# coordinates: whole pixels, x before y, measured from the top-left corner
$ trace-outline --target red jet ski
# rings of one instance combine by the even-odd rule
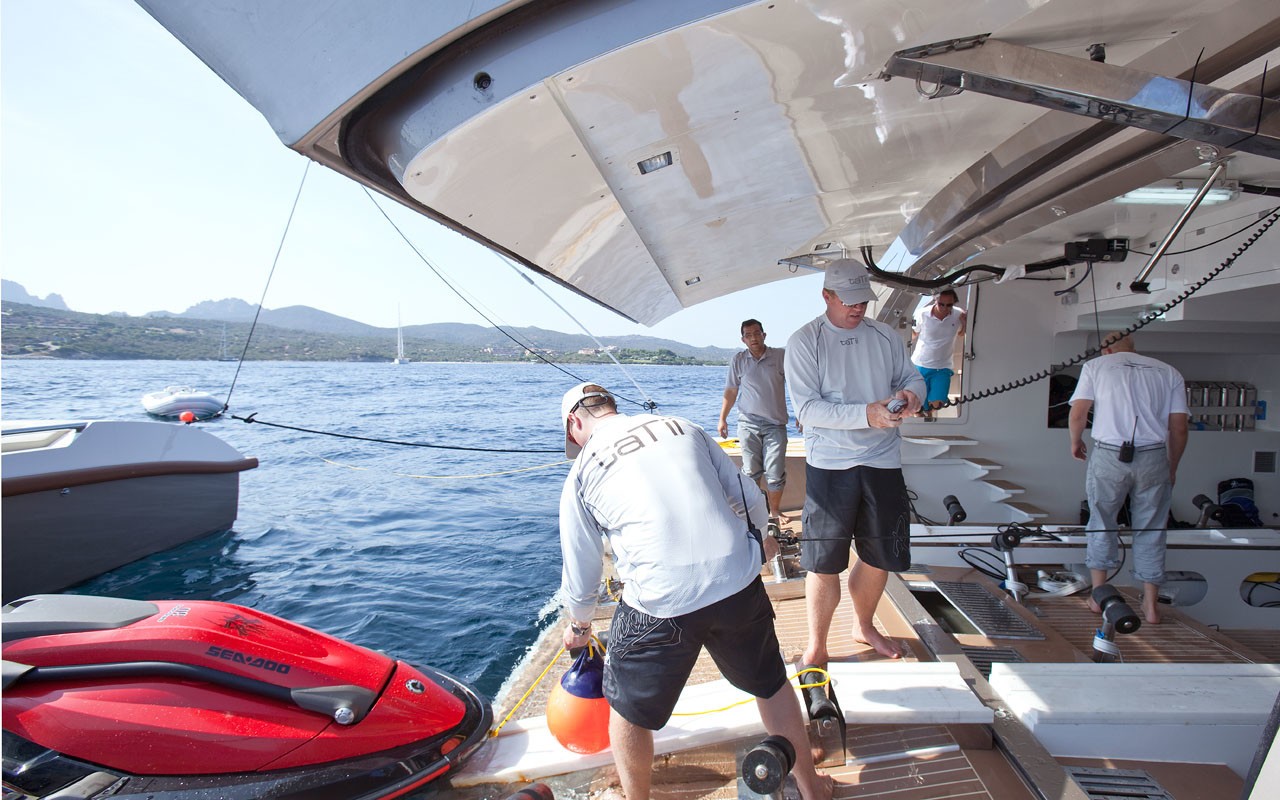
[[[35,595],[3,607],[3,797],[146,798],[150,800],[228,800],[258,798],[369,800],[402,796],[441,779],[465,761],[484,741],[493,720],[490,704],[462,682],[442,672],[408,664],[249,608],[208,601],[140,601],[76,595]]]

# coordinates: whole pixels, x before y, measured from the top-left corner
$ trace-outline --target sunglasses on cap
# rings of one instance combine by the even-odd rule
[[[606,392],[588,392],[570,408],[569,413],[571,414],[575,412],[580,408],[589,409],[605,405],[612,400],[612,396]]]

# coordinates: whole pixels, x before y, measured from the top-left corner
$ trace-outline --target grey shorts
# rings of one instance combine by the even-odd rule
[[[634,725],[651,730],[661,729],[667,722],[704,645],[725,678],[736,687],[759,698],[771,697],[787,682],[786,673],[773,623],[775,612],[759,577],[743,590],[705,608],[673,618],[656,618],[619,602],[610,630],[603,684],[604,693],[612,709]]]
[[[822,574],[838,574],[848,568],[851,542],[856,549],[858,558],[869,565],[887,571],[904,571],[910,564],[910,546],[909,504],[902,469],[881,469],[859,466],[843,470],[828,470],[806,465],[806,499],[802,518],[801,567],[807,571]]]
[[[786,482],[785,459],[788,439],[786,425],[757,423],[740,416],[738,426],[738,435],[742,461],[742,474],[755,482],[763,474],[769,491],[778,492],[783,490]]]

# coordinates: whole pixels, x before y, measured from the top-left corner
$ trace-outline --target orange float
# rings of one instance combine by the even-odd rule
[[[603,668],[602,648],[594,644],[583,649],[573,664],[550,693],[546,709],[547,727],[560,744],[570,751],[581,754],[592,754],[609,747],[609,707],[602,690]]]

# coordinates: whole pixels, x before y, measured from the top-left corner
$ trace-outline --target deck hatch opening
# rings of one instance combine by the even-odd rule
[[[1003,638],[1044,640],[1045,636],[1007,607],[980,585],[962,582],[934,581],[934,585],[949,602],[957,608],[979,633],[990,638]]]
[[[984,678],[990,678],[992,663],[1026,663],[1026,659],[1017,651],[1011,648],[974,646],[961,644],[960,646],[965,655],[975,666]]]
[[[1067,766],[1066,770],[1089,797],[1101,800],[1113,798],[1124,798],[1128,800],[1175,800],[1146,770],[1129,770],[1072,766]]]

